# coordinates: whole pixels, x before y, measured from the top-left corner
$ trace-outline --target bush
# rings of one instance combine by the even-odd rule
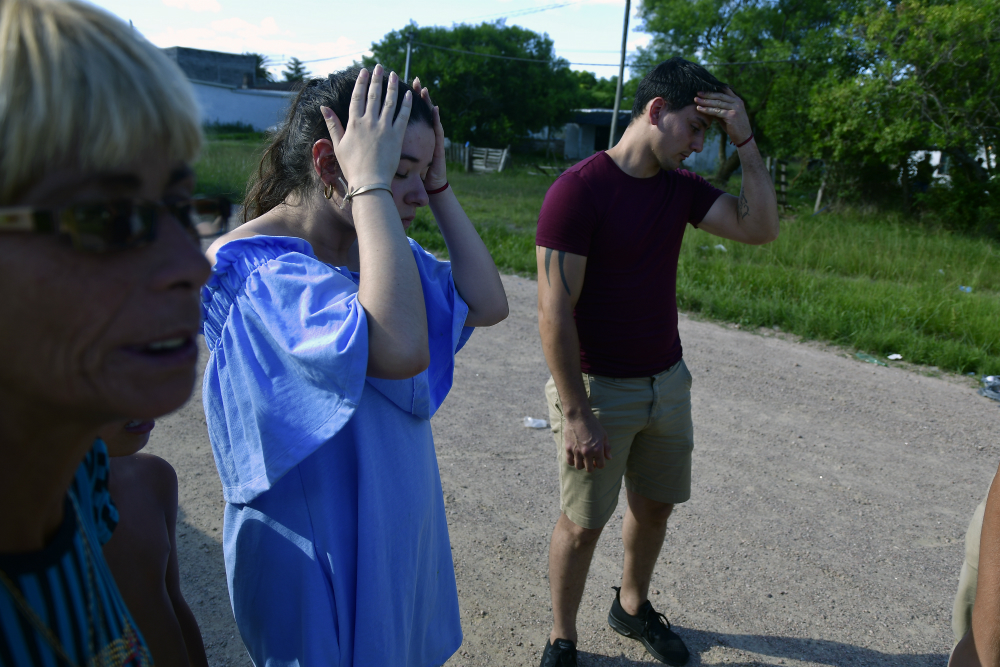
[[[991,182],[984,184],[972,181],[959,172],[953,172],[950,185],[940,184],[930,188],[927,193],[918,193],[914,195],[914,201],[924,220],[958,231],[1000,239],[1000,178],[994,177]]]

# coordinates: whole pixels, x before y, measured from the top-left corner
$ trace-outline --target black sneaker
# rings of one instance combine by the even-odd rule
[[[542,656],[540,667],[577,667],[577,653],[574,642],[563,639],[557,639],[554,644],[547,640]]]
[[[649,601],[644,602],[637,615],[629,615],[622,607],[620,601],[620,587],[613,587],[617,593],[608,616],[608,622],[611,628],[621,635],[641,641],[649,653],[658,660],[674,667],[685,665],[689,659],[689,651],[678,635],[671,630],[670,623],[664,615],[655,611]]]

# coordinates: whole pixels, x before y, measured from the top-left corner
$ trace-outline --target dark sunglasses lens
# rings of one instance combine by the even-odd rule
[[[129,201],[95,204],[86,204],[70,207],[64,211],[64,226],[74,246],[81,249],[96,252],[103,252],[134,247],[152,241],[156,233],[156,210],[136,205]]]

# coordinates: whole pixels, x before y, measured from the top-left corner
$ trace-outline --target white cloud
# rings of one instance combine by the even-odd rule
[[[210,22],[207,27],[167,28],[157,33],[146,35],[151,42],[161,47],[179,46],[233,53],[255,52],[265,54],[276,64],[271,69],[277,73],[292,56],[306,61],[335,56],[344,56],[336,59],[307,64],[307,68],[314,73],[323,73],[336,70],[349,65],[368,51],[356,41],[347,37],[315,42],[307,42],[296,39],[293,31],[283,29],[273,17],[268,17],[256,24],[240,18],[226,18]]]
[[[202,12],[206,11],[215,12],[220,12],[222,8],[218,0],[162,0],[165,6],[181,9],[186,9],[197,12]]]

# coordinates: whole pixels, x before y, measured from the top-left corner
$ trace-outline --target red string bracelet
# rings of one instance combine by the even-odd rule
[[[447,181],[444,185],[439,188],[432,190],[426,191],[428,195],[432,195],[440,193],[447,189],[449,187],[449,183]]]
[[[750,133],[752,134],[743,142],[739,144],[735,144],[731,141],[730,143],[736,147],[736,148],[740,148],[744,146],[750,142],[754,137],[754,133]]]

